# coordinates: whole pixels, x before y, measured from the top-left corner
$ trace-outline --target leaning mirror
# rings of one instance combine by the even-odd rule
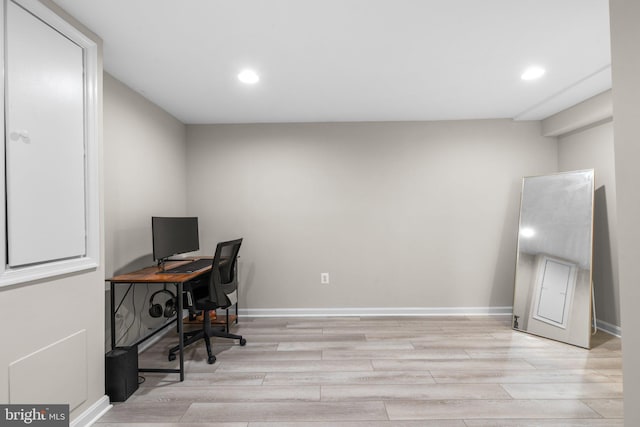
[[[592,295],[591,286],[593,203],[594,195],[593,170],[586,170],[523,178],[513,309],[513,328],[522,331],[586,348],[590,348]]]

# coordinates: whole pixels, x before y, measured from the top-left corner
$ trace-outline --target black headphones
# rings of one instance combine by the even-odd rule
[[[156,318],[163,316],[167,318],[172,317],[176,312],[176,298],[174,294],[170,291],[166,289],[162,289],[152,293],[149,304],[149,316]],[[154,297],[161,293],[166,293],[170,295],[170,298],[165,302],[164,309],[161,304],[154,303]]]

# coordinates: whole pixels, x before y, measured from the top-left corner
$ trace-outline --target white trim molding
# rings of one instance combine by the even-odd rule
[[[622,337],[622,333],[621,328],[622,327],[614,325],[604,321],[596,319],[596,325],[597,329],[615,336],[618,337]]]
[[[98,268],[100,260],[100,224],[99,177],[99,144],[100,134],[99,111],[100,107],[99,90],[99,74],[101,70],[99,64],[99,49],[97,43],[38,0],[1,0],[0,5],[0,30],[6,31],[5,25],[7,2],[11,2],[22,8],[54,29],[82,48],[84,59],[84,138],[85,148],[84,157],[85,179],[84,187],[85,193],[85,228],[86,250],[83,256],[66,259],[46,261],[12,268],[8,264],[6,218],[6,206],[0,210],[0,274],[0,286],[11,285]],[[6,205],[5,177],[5,155],[3,149],[0,153],[0,197]],[[0,61],[6,69],[4,48],[5,36],[0,31]],[[6,96],[5,82],[0,82],[0,95],[4,100]],[[0,114],[4,116],[7,112],[3,101],[0,105]],[[6,134],[4,121],[0,123],[1,133]]]
[[[88,427],[92,425],[109,410],[114,406],[110,404],[109,397],[105,395],[103,396],[97,401],[78,416],[73,419],[70,423],[70,427]]]
[[[259,308],[239,309],[239,316],[244,317],[348,317],[362,316],[360,317],[386,316],[474,316],[491,315],[512,316],[512,306],[503,306],[501,307],[396,307],[392,308],[380,307],[356,307],[334,308]]]

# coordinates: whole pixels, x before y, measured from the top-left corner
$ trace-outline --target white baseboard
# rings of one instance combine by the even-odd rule
[[[597,329],[601,330],[617,337],[621,337],[622,336],[621,327],[617,326],[601,320],[596,320],[596,325]]]
[[[105,395],[102,397],[77,417],[69,423],[70,427],[88,427],[95,423],[95,422],[109,410],[113,407],[110,403],[109,397]]]
[[[487,315],[512,315],[512,306],[506,306],[504,307],[402,307],[388,308],[376,307],[368,308],[356,307],[334,308],[289,308],[257,309],[253,308],[239,309],[239,316],[244,317],[342,317],[357,316],[361,317],[374,316],[464,316]]]

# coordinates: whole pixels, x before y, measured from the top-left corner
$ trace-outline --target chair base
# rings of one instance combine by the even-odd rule
[[[209,312],[207,309],[203,314],[203,329],[200,330],[184,332],[183,335],[184,338],[183,347],[186,347],[200,340],[204,340],[207,352],[207,363],[212,364],[215,362],[216,358],[212,353],[210,337],[215,337],[233,339],[239,340],[239,344],[242,346],[246,345],[246,340],[240,335],[232,334],[227,332],[223,326],[221,330],[216,330],[211,328],[211,321]],[[169,349],[168,360],[172,361],[176,359],[176,353],[179,352],[179,344]]]

